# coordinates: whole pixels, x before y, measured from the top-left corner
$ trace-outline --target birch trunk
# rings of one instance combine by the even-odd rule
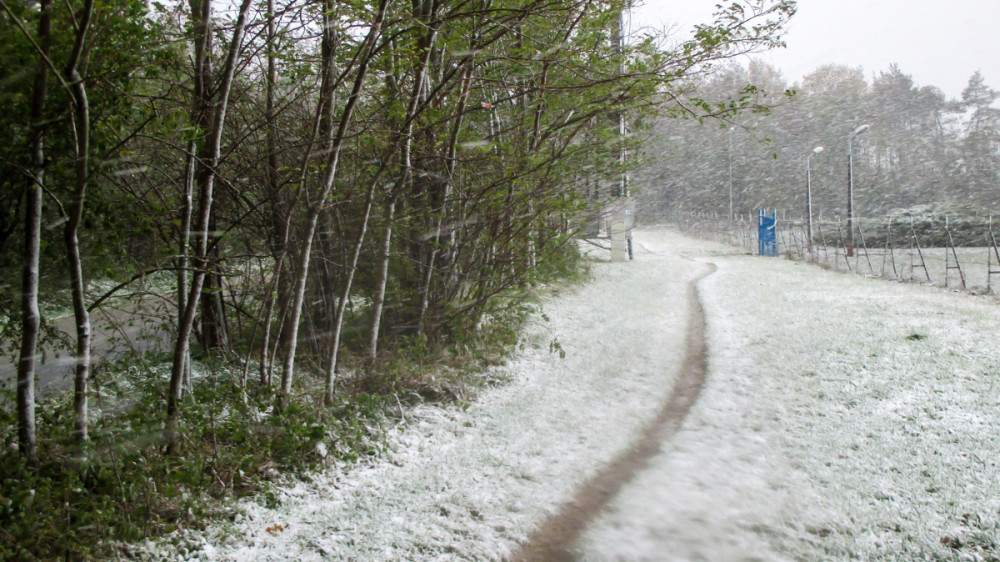
[[[385,298],[391,249],[391,240],[396,202],[392,195],[386,209],[386,225],[382,242],[379,271],[377,279],[377,290],[373,299],[371,324],[369,329],[368,354],[370,363],[374,363],[377,355],[380,324]]]
[[[40,318],[38,302],[39,268],[42,208],[45,166],[44,127],[44,102],[46,97],[48,71],[45,59],[50,51],[51,22],[49,10],[52,0],[40,0],[39,39],[41,50],[32,93],[31,110],[31,145],[33,170],[32,184],[27,191],[25,219],[25,236],[23,254],[21,311],[22,315],[22,332],[17,379],[18,439],[20,452],[33,462],[37,459],[37,446],[35,426],[35,390],[34,385]]]
[[[82,217],[89,175],[90,125],[89,104],[86,89],[79,71],[79,65],[94,9],[94,0],[86,0],[80,14],[74,46],[65,73],[73,103],[75,145],[76,153],[74,194],[71,209],[64,232],[64,240],[67,252],[72,290],[72,298],[76,327],[76,357],[74,383],[75,439],[82,443],[88,439],[88,414],[87,391],[90,362],[91,325],[85,301],[84,284],[78,233]]]
[[[283,408],[284,402],[290,394],[294,371],[295,356],[298,340],[298,330],[304,302],[306,283],[309,271],[312,246],[320,214],[336,180],[340,155],[354,111],[357,105],[368,69],[375,54],[376,41],[381,32],[381,26],[385,16],[388,0],[380,0],[376,16],[360,49],[358,60],[358,69],[350,95],[342,114],[330,149],[327,155],[326,171],[323,187],[319,196],[310,207],[306,223],[306,229],[302,239],[303,246],[296,269],[296,276],[294,282],[294,300],[290,311],[287,335],[286,354],[282,372],[282,382],[276,405],[279,411]],[[319,110],[323,110],[322,103]]]
[[[174,352],[167,402],[167,426],[166,437],[168,452],[172,452],[175,444],[181,387],[186,361],[190,350],[189,342],[205,274],[205,261],[208,251],[209,228],[213,198],[213,192],[216,169],[221,151],[221,140],[230,94],[251,0],[243,0],[240,7],[231,43],[228,50],[223,77],[215,97],[211,100],[216,102],[211,128],[206,133],[207,159],[201,163],[205,168],[205,173],[199,174],[199,211],[197,227],[198,239],[197,257],[201,263],[193,274],[184,312],[181,317]],[[196,72],[200,73],[204,70],[209,54],[211,31],[211,0],[191,0],[192,19],[198,29],[195,40],[196,52]],[[208,99],[207,83],[199,79],[203,99]]]
[[[276,32],[275,25],[275,9],[274,0],[267,0],[267,46],[266,115],[266,129],[268,172],[267,176],[270,193],[274,194],[278,192],[279,185],[277,151],[277,136],[274,107],[275,103],[275,94],[276,72],[275,49]],[[269,291],[266,300],[266,310],[262,324],[263,328],[259,368],[261,387],[270,384],[268,355],[267,351],[270,345],[271,324],[273,319],[275,300],[273,291]],[[273,278],[278,279],[282,265],[282,259],[276,260]],[[284,232],[279,235],[285,237]]]
[[[193,209],[193,198],[197,160],[196,152],[197,148],[195,141],[191,141],[188,146],[186,164],[183,203],[178,245],[178,257],[176,261],[178,266],[177,279],[177,313],[178,333],[180,332],[183,321],[184,312],[187,306],[187,297],[189,290],[190,246]],[[184,360],[185,365],[182,375],[182,387],[190,387],[190,355],[189,350]]]
[[[386,224],[380,261],[376,292],[373,302],[371,320],[369,329],[368,356],[370,362],[374,364],[378,349],[378,338],[386,291],[396,199],[400,190],[410,185],[413,175],[412,152],[414,122],[422,96],[432,53],[432,49],[440,22],[435,21],[438,4],[435,0],[428,0],[420,4],[414,3],[414,17],[427,23],[427,33],[418,40],[417,48],[421,55],[418,67],[414,77],[412,89],[404,121],[403,166],[399,182],[388,195],[386,214]]]
[[[344,288],[337,307],[331,351],[328,360],[324,399],[324,405],[332,404],[334,393],[334,387],[343,323],[360,255],[367,229],[375,193],[378,183],[378,176],[372,182],[367,195],[365,209],[362,220],[361,228],[356,241],[348,270]]]

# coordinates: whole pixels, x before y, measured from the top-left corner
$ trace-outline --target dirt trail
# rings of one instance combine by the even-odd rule
[[[687,328],[685,357],[675,387],[656,417],[642,433],[632,447],[582,485],[574,497],[540,525],[511,560],[516,561],[548,561],[575,560],[579,555],[574,549],[575,541],[601,511],[661,450],[661,444],[675,434],[700,393],[707,373],[705,325],[705,313],[698,294],[698,282],[715,271],[717,266],[708,262],[706,271],[688,283],[687,292],[689,323]]]

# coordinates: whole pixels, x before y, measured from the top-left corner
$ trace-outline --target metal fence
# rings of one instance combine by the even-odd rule
[[[979,293],[991,293],[995,286],[1000,293],[1000,249],[991,217],[974,221],[945,219],[932,222],[910,218],[886,217],[875,220],[854,219],[853,246],[845,221],[814,220],[812,242],[808,238],[805,220],[785,218],[778,214],[776,226],[777,254],[786,258],[813,262],[828,268],[867,276],[927,284]],[[687,213],[677,217],[678,227],[687,234],[746,249],[748,254],[759,254],[758,215],[737,215],[731,220],[726,216],[707,213]]]

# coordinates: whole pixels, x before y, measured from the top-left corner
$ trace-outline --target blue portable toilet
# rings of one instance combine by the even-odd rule
[[[773,216],[770,217],[765,214],[765,210],[761,209],[758,216],[758,243],[759,247],[758,252],[760,256],[768,256],[772,257],[777,256],[776,225],[776,209],[773,210]]]

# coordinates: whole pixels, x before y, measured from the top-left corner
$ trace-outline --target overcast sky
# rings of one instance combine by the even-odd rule
[[[785,36],[787,48],[762,56],[782,71],[789,83],[797,82],[820,65],[833,63],[862,67],[870,84],[873,75],[895,63],[920,86],[932,85],[941,88],[949,98],[958,98],[974,72],[980,70],[987,84],[995,90],[1000,90],[1000,0],[798,0],[798,12],[792,19]],[[645,5],[633,9],[632,27],[675,25],[688,36],[693,24],[710,22],[714,6],[722,0],[645,0]]]

